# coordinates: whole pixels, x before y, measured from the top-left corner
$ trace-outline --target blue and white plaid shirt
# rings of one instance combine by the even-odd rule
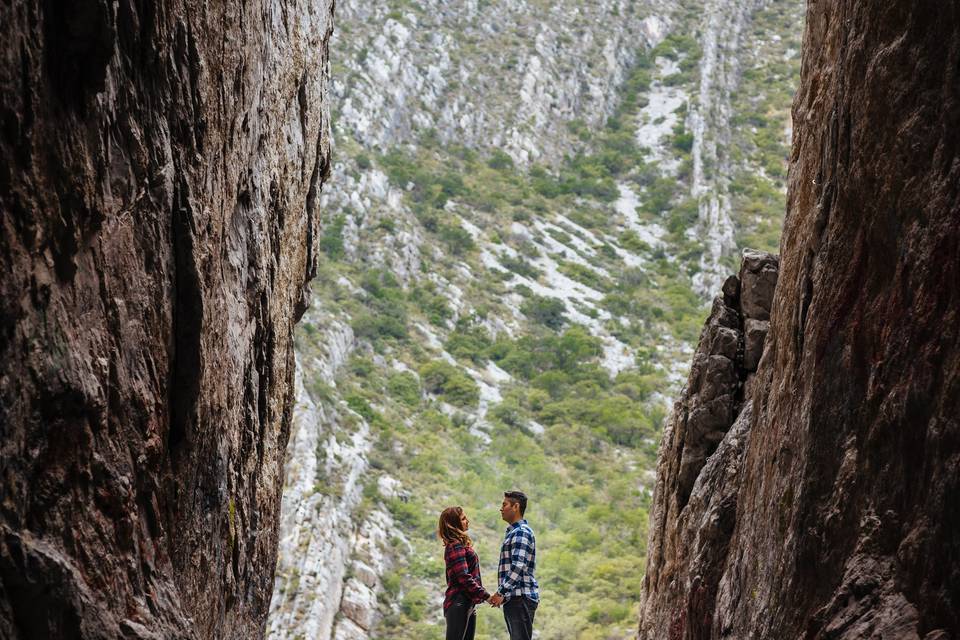
[[[525,518],[507,527],[504,541],[501,549],[498,576],[499,580],[498,593],[502,594],[505,600],[524,595],[534,601],[539,602],[538,584],[534,576],[536,565],[535,537]]]

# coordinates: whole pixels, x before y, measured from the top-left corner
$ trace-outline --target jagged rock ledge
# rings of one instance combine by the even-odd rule
[[[749,432],[752,408],[749,402],[744,403],[745,392],[753,381],[769,325],[769,315],[778,274],[779,258],[767,253],[745,250],[739,276],[730,276],[723,284],[722,294],[716,297],[695,352],[687,384],[676,403],[662,437],[651,519],[649,550],[641,600],[642,638],[677,637],[686,628],[709,629],[718,581],[725,561],[736,510],[736,482]]]

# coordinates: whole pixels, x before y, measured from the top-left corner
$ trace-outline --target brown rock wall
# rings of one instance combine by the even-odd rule
[[[666,426],[661,443],[651,519],[646,573],[641,600],[641,640],[700,638],[710,630],[719,580],[725,563],[736,514],[739,476],[753,412],[751,403],[743,404],[744,394],[755,369],[763,347],[763,339],[750,330],[757,316],[768,317],[778,271],[777,256],[749,250],[745,251],[739,276],[731,276],[724,284],[722,294],[716,298],[698,344],[688,380]]]
[[[316,199],[328,167],[327,44],[333,25],[331,0],[227,3],[79,0],[73,2],[16,0],[0,6],[4,35],[0,48],[0,325],[0,638],[240,638],[261,636],[271,592],[283,463],[292,403],[292,326],[304,307],[304,284],[312,276],[318,216]]]
[[[763,357],[745,398],[753,413],[736,482],[736,510],[729,537],[720,536],[711,554],[726,553],[724,565],[716,579],[709,621],[688,615],[697,594],[688,584],[657,581],[655,559],[672,551],[662,541],[702,536],[703,524],[693,513],[655,511],[640,637],[768,639],[960,638],[960,251],[960,4],[900,1],[880,3],[844,0],[808,3],[801,85],[794,104],[794,141],[780,269]],[[729,479],[706,476],[712,457],[695,481],[714,501],[730,495]],[[674,461],[663,456],[659,465],[665,472]]]

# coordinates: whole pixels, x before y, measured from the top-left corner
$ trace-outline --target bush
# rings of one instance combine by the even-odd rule
[[[687,198],[672,208],[669,214],[667,225],[667,229],[673,234],[681,234],[696,224],[699,218],[699,207],[695,198]]]
[[[515,257],[503,255],[500,260],[503,267],[517,274],[534,280],[539,277],[540,271],[528,261],[521,256]]]
[[[481,364],[489,360],[486,351],[492,344],[492,340],[484,327],[469,320],[461,320],[457,325],[455,331],[451,332],[445,345],[446,350],[457,358],[468,359],[477,364]]]
[[[424,587],[417,586],[410,589],[403,599],[401,609],[406,616],[412,620],[419,621],[423,619],[426,611],[427,603],[427,593]]]
[[[361,416],[369,422],[373,421],[377,415],[375,411],[371,406],[366,399],[358,395],[354,394],[346,397],[346,402],[349,408]]]
[[[420,384],[418,379],[413,373],[404,371],[392,374],[387,378],[387,390],[390,395],[399,402],[409,407],[416,407],[420,402]]]
[[[479,400],[479,388],[475,381],[459,368],[441,360],[436,360],[427,363],[420,367],[419,373],[423,384],[427,391],[437,395],[454,406],[465,407],[476,406]]]
[[[521,311],[533,321],[543,325],[554,330],[558,330],[562,327],[566,320],[565,315],[566,307],[563,301],[556,298],[534,295],[524,301],[521,307]]]
[[[354,334],[359,338],[365,338],[375,342],[383,338],[406,339],[407,331],[403,318],[398,315],[384,315],[365,312],[356,316],[351,324]]]
[[[671,143],[673,147],[685,153],[689,153],[692,149],[694,138],[693,133],[684,131],[681,127],[681,131],[675,133],[672,139]]]
[[[500,149],[493,152],[493,153],[487,163],[490,168],[497,170],[513,169],[514,163],[511,157]]]
[[[459,226],[445,224],[440,226],[438,232],[441,240],[446,244],[453,255],[457,256],[461,256],[474,248],[475,244],[473,238],[466,230]]]
[[[346,222],[344,214],[338,214],[324,229],[319,242],[320,249],[331,259],[338,259],[343,257],[344,253],[344,247],[342,233]]]
[[[432,283],[428,283],[427,285],[413,289],[409,298],[427,318],[432,325],[441,327],[446,325],[446,320],[450,319],[453,315],[453,311],[450,307],[445,297],[436,293],[436,288]]]

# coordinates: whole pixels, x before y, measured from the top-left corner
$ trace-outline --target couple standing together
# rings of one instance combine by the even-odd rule
[[[502,519],[508,523],[500,554],[497,591],[491,595],[482,586],[478,558],[468,534],[469,521],[461,507],[448,507],[441,514],[437,533],[445,546],[444,554],[447,586],[444,603],[444,615],[446,622],[446,640],[473,640],[476,626],[476,605],[485,601],[498,608],[502,608],[510,640],[530,640],[532,636],[533,620],[539,602],[538,585],[534,576],[536,564],[535,540],[533,532],[524,518],[527,502],[527,496],[518,490],[505,492],[500,512]]]

